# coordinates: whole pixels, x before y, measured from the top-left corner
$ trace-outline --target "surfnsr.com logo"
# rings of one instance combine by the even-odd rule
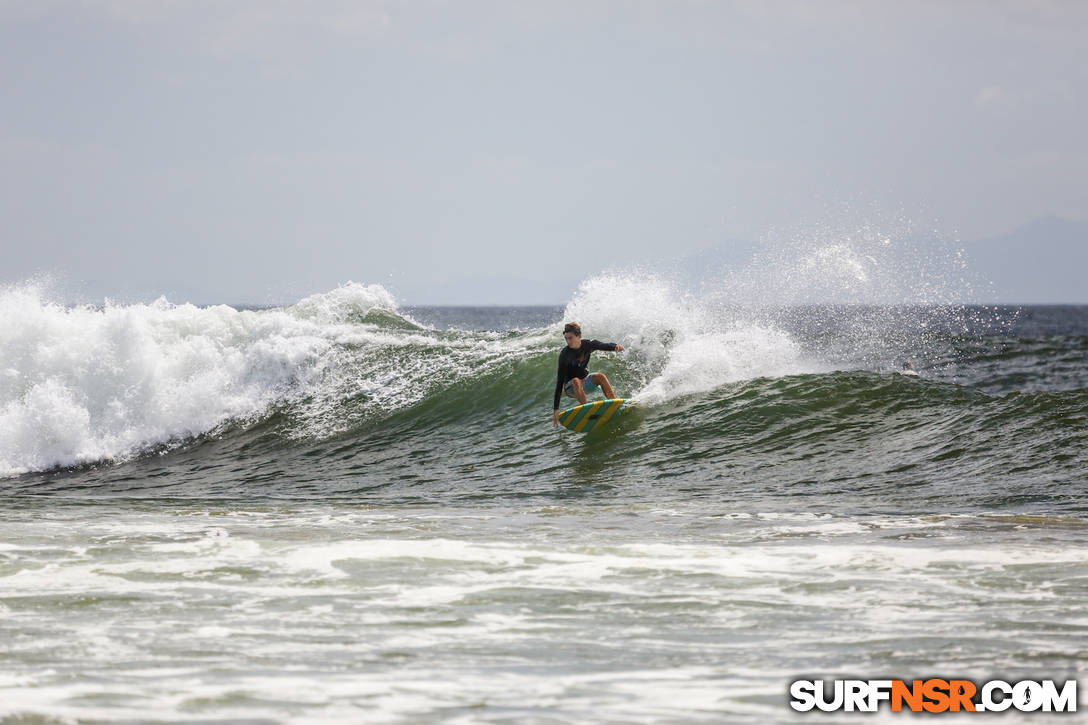
[[[969,680],[932,678],[925,680],[836,680],[829,682],[818,680],[797,680],[790,684],[790,705],[795,711],[806,712],[815,709],[826,712],[876,712],[886,702],[894,713],[903,711],[935,713],[956,712],[1000,712],[1012,709],[1021,712],[1077,712],[1077,682],[1073,679],[1060,684],[1052,680],[1027,680],[1011,683],[1001,680],[992,680],[979,685]]]

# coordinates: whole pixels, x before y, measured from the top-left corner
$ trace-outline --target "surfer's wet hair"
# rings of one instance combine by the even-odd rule
[[[580,337],[582,336],[580,325],[576,322],[570,322],[565,324],[563,331],[563,334],[572,333]]]

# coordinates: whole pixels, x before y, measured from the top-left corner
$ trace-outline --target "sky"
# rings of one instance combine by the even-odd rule
[[[580,1],[519,2],[339,0],[0,0],[0,284],[45,276],[73,296],[258,304],[284,303],[352,281],[383,284],[405,303],[563,303],[580,281],[604,269],[664,256],[689,257],[723,245],[762,239],[779,227],[820,226],[825,215],[845,209],[862,224],[903,217],[945,239],[972,241],[1006,236],[1040,218],[1088,221],[1088,2],[1032,0],[970,2]]]

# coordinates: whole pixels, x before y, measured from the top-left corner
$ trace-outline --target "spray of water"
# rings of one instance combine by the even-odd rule
[[[670,275],[641,271],[615,271],[586,279],[564,312],[566,319],[578,319],[591,336],[614,339],[627,345],[638,382],[637,398],[654,404],[674,396],[706,393],[730,382],[757,377],[820,372],[837,369],[899,370],[903,365],[944,370],[954,364],[955,344],[959,337],[1004,324],[996,310],[965,305],[982,283],[972,275],[963,254],[952,241],[932,232],[920,233],[909,220],[899,219],[877,224],[827,223],[769,232],[748,263]]]
[[[608,273],[584,281],[564,312],[565,319],[581,321],[585,335],[625,344],[629,366],[635,376],[633,396],[645,403],[655,404],[675,396],[703,393],[735,381],[764,376],[775,376],[815,371],[815,366],[787,334],[763,323],[721,316],[697,297],[676,288],[672,283],[645,273]]]

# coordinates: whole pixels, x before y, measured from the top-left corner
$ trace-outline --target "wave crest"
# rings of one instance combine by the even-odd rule
[[[260,418],[271,405],[302,390],[319,377],[338,344],[355,339],[357,332],[348,322],[354,314],[396,311],[392,297],[379,286],[348,285],[304,300],[292,310],[240,310],[224,305],[202,307],[159,299],[152,303],[67,307],[50,300],[42,284],[30,282],[0,290],[0,475],[130,457],[144,450],[207,432],[230,420]]]

